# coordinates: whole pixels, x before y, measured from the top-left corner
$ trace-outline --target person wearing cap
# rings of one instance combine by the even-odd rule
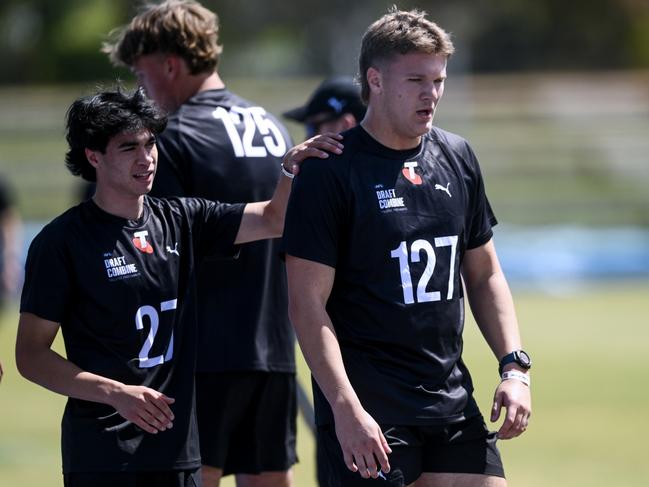
[[[339,133],[358,125],[365,115],[366,108],[361,99],[359,86],[350,76],[335,76],[324,80],[315,90],[305,105],[293,109],[283,113],[284,117],[305,124],[307,138],[324,133]]]

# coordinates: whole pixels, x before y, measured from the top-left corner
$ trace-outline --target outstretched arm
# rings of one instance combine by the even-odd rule
[[[345,370],[338,341],[331,321],[326,311],[326,304],[334,282],[335,270],[326,265],[288,255],[286,260],[289,286],[289,313],[302,351],[316,381],[332,408],[337,436],[341,446],[346,465],[352,471],[358,471],[363,478],[377,477],[379,469],[387,473],[390,469],[387,455],[392,452],[379,426],[363,408],[349,380]]]
[[[271,200],[261,202],[249,203],[245,207],[240,226],[235,242],[237,244],[269,238],[281,237],[283,231],[285,214],[291,189],[292,179],[282,173]],[[299,172],[299,166],[307,158],[315,157],[324,159],[329,157],[329,153],[340,154],[343,148],[341,135],[335,134],[324,134],[312,138],[292,148],[285,154],[282,164],[284,170],[296,176]]]
[[[472,312],[484,337],[498,360],[510,352],[521,348],[521,341],[512,296],[499,262],[493,241],[491,240],[480,247],[466,251],[464,258],[462,271]],[[508,379],[500,383],[496,390],[491,415],[491,421],[497,421],[500,416],[502,407],[506,409],[505,419],[498,433],[500,439],[510,439],[519,435],[526,430],[531,412],[531,396],[529,387],[518,379]],[[521,372],[528,373],[513,363],[505,366],[505,371],[517,367]]]
[[[30,313],[21,313],[18,328],[16,346],[16,363],[19,371],[25,378],[59,394],[78,399],[109,404],[123,417],[150,433],[156,433],[172,427],[173,415],[169,406],[174,400],[152,389],[142,386],[132,386],[95,374],[84,371],[50,348],[59,329],[59,324],[39,317]]]

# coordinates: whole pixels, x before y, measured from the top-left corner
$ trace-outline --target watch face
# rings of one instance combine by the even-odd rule
[[[518,353],[518,358],[521,365],[529,368],[531,365],[531,360],[528,354],[521,350]]]

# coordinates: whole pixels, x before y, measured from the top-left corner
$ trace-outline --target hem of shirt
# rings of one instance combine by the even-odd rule
[[[490,229],[488,232],[470,241],[467,246],[467,250],[471,250],[482,246],[488,242],[493,238],[493,230]]]
[[[299,250],[291,250],[293,251],[287,249],[284,254],[287,255],[298,258],[318,263],[325,265],[334,269],[336,268],[336,261],[329,261],[328,259],[318,256],[312,255],[308,255],[304,253]]]
[[[481,415],[481,412],[479,410],[466,414],[462,413],[458,415],[443,417],[430,417],[402,418],[386,418],[373,416],[373,418],[379,425],[404,426],[440,426],[454,424],[474,418]],[[316,421],[316,426],[329,426],[334,424],[333,418],[329,420]]]
[[[257,372],[280,373],[290,373],[294,374],[297,372],[297,368],[295,364],[290,364],[287,363],[283,364],[278,364],[270,365],[264,364],[243,366],[219,367],[196,367],[196,373],[218,373],[241,372]]]

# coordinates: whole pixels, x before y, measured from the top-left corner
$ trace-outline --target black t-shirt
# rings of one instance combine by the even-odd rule
[[[288,208],[284,238],[287,254],[332,266],[336,272],[327,310],[335,328],[347,374],[364,407],[378,422],[397,424],[426,424],[454,422],[478,413],[470,376],[461,358],[464,315],[463,289],[459,272],[465,250],[481,246],[490,240],[495,219],[487,201],[477,160],[465,140],[436,128],[424,136],[420,147],[409,151],[392,150],[379,144],[359,126],[343,134],[345,148],[341,156],[306,160],[295,182]],[[316,384],[314,390],[317,420],[320,424],[332,421],[329,405]]]
[[[130,221],[105,213],[91,199],[69,210],[46,226],[32,242],[27,258],[21,310],[61,324],[68,359],[82,369],[132,385],[144,385],[176,399],[172,407],[175,417],[173,429],[151,435],[123,418],[109,405],[69,398],[62,422],[63,472],[168,470],[193,468],[200,465],[194,406],[194,376],[196,339],[194,289],[196,268],[205,256],[233,257],[237,249],[234,244],[244,205],[229,205],[198,199],[177,198],[166,200],[145,197],[143,216],[139,220]]]
[[[271,198],[280,173],[281,158],[291,145],[290,137],[281,123],[263,109],[223,89],[200,92],[192,97],[171,116],[166,130],[158,137],[159,165],[151,195],[159,196],[192,196],[232,203],[262,201]],[[279,240],[264,240],[243,245],[238,259],[231,261],[207,261],[201,267],[198,279],[198,312],[200,340],[198,362],[198,371],[256,370],[290,372],[295,370],[293,333],[288,318],[285,266],[279,256]]]

